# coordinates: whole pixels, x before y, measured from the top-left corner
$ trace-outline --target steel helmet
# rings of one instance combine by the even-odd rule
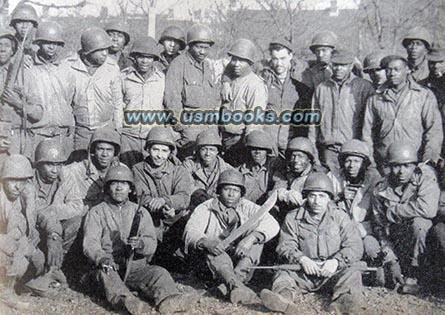
[[[377,69],[375,70],[381,69],[380,63],[383,58],[388,55],[388,54],[382,51],[378,51],[370,53],[366,56],[363,62],[363,70],[366,74],[370,70]]]
[[[247,39],[237,39],[232,45],[228,52],[228,55],[238,57],[238,58],[248,60],[252,65],[255,61],[255,58],[257,50],[255,44],[251,41]]]
[[[82,51],[87,55],[95,51],[109,48],[113,45],[109,35],[102,29],[97,27],[92,27],[87,29],[82,33],[81,38],[81,43]]]
[[[315,160],[315,151],[314,147],[312,143],[308,138],[302,137],[296,137],[289,141],[286,151],[286,155],[288,155],[292,152],[295,151],[300,151],[308,155],[308,156],[313,163]]]
[[[125,165],[120,164],[120,165],[110,167],[105,177],[105,185],[106,187],[108,183],[112,181],[124,181],[128,182],[133,185],[134,185],[134,180],[132,171]]]
[[[272,144],[273,142],[269,134],[262,130],[252,130],[251,132],[247,134],[246,139],[246,147],[252,147],[256,148],[265,149],[271,151],[273,150]]]
[[[5,158],[3,165],[1,175],[2,179],[14,178],[18,179],[22,179],[33,178],[34,175],[32,167],[30,162],[25,156],[17,154],[13,154]]]
[[[52,21],[47,21],[49,22],[43,22],[38,26],[34,43],[37,43],[41,41],[52,42],[58,43],[62,45],[62,47],[65,43],[62,33],[63,33],[61,26],[57,23]]]
[[[330,195],[331,199],[333,198],[334,194],[333,184],[331,180],[326,174],[319,172],[312,172],[307,178],[304,183],[302,193],[306,196],[308,192],[315,191],[320,191],[328,193]]]
[[[37,164],[43,162],[63,163],[67,160],[67,156],[63,147],[63,143],[58,139],[44,139],[37,145],[35,153],[35,163]]]
[[[10,40],[13,44],[13,49],[15,55],[16,50],[17,52],[18,44],[19,44],[17,39],[10,31],[6,30],[0,30],[0,38],[6,38]]]
[[[168,27],[164,29],[159,40],[159,44],[163,44],[164,39],[172,39],[177,40],[180,44],[180,50],[184,49],[186,45],[185,40],[185,35],[182,29],[177,26],[168,26]]]
[[[291,43],[287,40],[284,38],[279,38],[275,40],[270,42],[269,46],[269,50],[275,45],[281,46],[287,49],[288,49],[289,52],[291,52],[294,50],[291,47]]]
[[[107,33],[111,31],[116,31],[122,33],[125,37],[125,45],[127,45],[129,43],[130,39],[129,29],[127,24],[126,24],[122,21],[113,21],[109,23],[104,28]]]
[[[410,145],[405,143],[397,143],[395,142],[388,147],[387,154],[387,164],[396,164],[417,163],[418,161],[417,150]]]
[[[326,32],[321,32],[315,35],[312,40],[311,44],[309,48],[313,53],[315,52],[315,48],[321,46],[325,46],[329,47],[334,48],[337,46],[338,40],[337,35],[334,33],[330,31],[324,31]]]
[[[211,29],[207,26],[202,24],[195,24],[188,30],[187,35],[187,44],[189,45],[193,43],[198,42],[208,43],[212,46],[214,43],[213,37]]]
[[[233,185],[237,186],[241,188],[241,193],[242,197],[246,192],[245,181],[244,175],[237,170],[233,169],[229,169],[224,171],[220,174],[217,185],[217,191],[219,192],[222,185]]]
[[[12,12],[11,17],[10,26],[14,27],[16,21],[30,21],[33,23],[34,27],[37,27],[38,23],[38,17],[36,11],[31,5],[23,4],[23,5],[16,7],[14,11]]]
[[[201,146],[205,146],[208,145],[220,147],[222,146],[222,142],[221,138],[217,132],[213,129],[206,129],[198,134],[196,141],[196,145],[197,147]]]
[[[161,126],[154,126],[149,132],[147,136],[145,149],[146,148],[147,150],[151,145],[155,144],[159,144],[166,145],[170,147],[171,151],[174,151],[176,147],[172,132],[171,132],[170,128]]]
[[[341,148],[339,155],[339,161],[341,165],[343,161],[347,156],[357,156],[362,158],[369,163],[370,163],[370,156],[371,154],[368,145],[364,142],[356,139],[352,139],[344,143]]]
[[[422,40],[426,45],[427,49],[430,49],[431,46],[433,41],[433,37],[429,31],[426,28],[418,26],[414,26],[416,27],[411,28],[405,36],[402,42],[402,45],[406,48],[408,44],[409,40],[418,39],[418,40]]]
[[[120,136],[118,132],[110,127],[104,127],[98,129],[94,131],[93,135],[91,137],[89,145],[89,153],[93,153],[96,144],[100,142],[103,142],[108,143],[114,146],[115,150],[114,155],[116,156],[120,153],[121,145]]]
[[[147,36],[143,36],[136,39],[133,44],[130,54],[131,57],[134,57],[134,55],[139,54],[149,55],[155,57],[155,59],[159,59],[160,55],[160,53],[159,48],[155,40],[151,37]]]

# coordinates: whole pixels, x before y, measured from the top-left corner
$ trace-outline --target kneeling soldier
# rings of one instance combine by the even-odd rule
[[[324,173],[312,173],[306,180],[303,189],[303,194],[306,199],[304,204],[287,215],[281,230],[277,253],[285,262],[299,266],[301,270],[280,270],[274,277],[272,291],[265,289],[261,292],[261,298],[265,306],[271,310],[288,314],[298,314],[298,306],[292,302],[294,294],[301,292],[313,292],[327,286],[333,289],[331,308],[347,314],[352,311],[359,299],[362,291],[361,269],[364,264],[359,262],[363,254],[363,245],[359,234],[353,223],[344,212],[339,210],[332,201],[333,195],[333,186],[331,181]]]
[[[134,189],[133,173],[125,166],[120,165],[110,168],[106,176],[104,189],[106,194],[104,201],[90,210],[86,217],[84,228],[84,253],[93,264],[98,267],[97,276],[104,289],[107,300],[116,308],[125,308],[130,314],[142,314],[148,305],[134,296],[131,291],[139,291],[142,297],[153,299],[158,310],[162,314],[178,312],[187,310],[193,303],[196,296],[189,294],[180,294],[174,281],[167,270],[161,267],[148,264],[156,250],[157,242],[155,229],[150,215],[146,209],[135,204],[128,200],[129,193]]]

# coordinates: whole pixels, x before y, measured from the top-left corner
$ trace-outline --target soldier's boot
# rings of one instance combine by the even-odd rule
[[[260,294],[261,300],[264,306],[270,310],[276,312],[278,312],[290,315],[295,314],[299,313],[297,305],[292,302],[292,293],[288,290],[284,290],[283,294],[276,293],[267,289],[263,289]]]
[[[252,304],[259,303],[260,300],[255,292],[246,286],[244,284],[241,280],[239,276],[237,276],[232,268],[228,267],[225,267],[218,270],[219,275],[224,281],[228,287],[230,291],[230,301],[234,304]]]
[[[404,294],[407,294],[414,295],[418,294],[420,290],[420,286],[418,284],[418,280],[415,278],[406,277],[405,282],[402,287],[400,292]]]
[[[142,315],[146,313],[148,313],[152,311],[152,309],[148,304],[136,297],[132,295],[128,295],[130,296],[118,296],[112,301],[111,301],[113,306],[118,309],[122,309],[125,310],[132,315]]]
[[[200,299],[200,295],[195,293],[187,293],[183,294],[174,294],[167,297],[158,305],[158,311],[161,315],[164,314],[171,314],[181,312],[185,312],[192,308]]]

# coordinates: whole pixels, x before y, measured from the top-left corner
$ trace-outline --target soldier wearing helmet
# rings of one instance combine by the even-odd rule
[[[280,158],[273,156],[273,142],[269,134],[262,130],[253,130],[246,136],[245,145],[247,152],[247,157],[246,162],[239,166],[238,169],[244,176],[246,183],[246,193],[245,198],[258,204],[262,204],[267,199],[269,191],[271,190],[273,185],[272,176],[276,171],[284,167],[284,161]]]
[[[67,165],[63,167],[63,173],[68,177],[75,181],[79,189],[79,196],[83,201],[84,213],[103,200],[103,189],[105,176],[110,166],[119,164],[119,156],[121,148],[121,138],[118,132],[111,128],[105,127],[96,130],[91,137],[88,152],[88,156],[84,160]]]
[[[361,135],[364,114],[368,97],[374,94],[375,90],[370,82],[357,76],[352,73],[353,64],[355,59],[354,55],[351,51],[340,49],[334,51],[331,58],[332,68],[332,75],[330,79],[321,83],[316,88],[312,100],[312,110],[319,110],[323,113],[321,123],[317,126],[313,125],[309,126],[309,133],[308,138],[315,144],[318,150],[321,162],[332,171],[339,169],[338,160],[338,154],[342,144],[351,139],[359,139]]]
[[[124,51],[125,47],[130,43],[130,37],[128,25],[122,21],[112,21],[106,25],[104,29],[111,38],[112,43],[108,51],[109,53],[109,57],[113,59],[118,65],[121,71],[131,65],[131,62],[126,55]]]
[[[417,26],[410,29],[405,36],[402,41],[402,46],[406,49],[407,53],[407,58],[409,67],[411,71],[412,78],[417,82],[418,82],[427,78],[429,74],[429,70],[428,66],[427,55],[431,48],[433,41],[433,37],[429,31],[423,27]]]
[[[72,87],[72,91],[70,99],[76,124],[74,138],[74,153],[71,158],[76,161],[80,161],[86,157],[89,140],[96,129],[101,128],[106,126],[118,129],[122,127],[123,121],[123,106],[122,83],[121,75],[117,63],[108,56],[108,50],[112,46],[112,42],[108,34],[101,28],[92,27],[83,31],[81,38],[81,48],[79,52],[74,55],[67,58],[63,65],[67,75],[67,81]]]
[[[194,183],[191,196],[190,207],[192,210],[201,203],[211,198],[216,196],[217,181],[221,173],[226,170],[233,167],[225,162],[221,156],[222,141],[219,135],[214,129],[208,129],[203,131],[197,136],[195,156],[187,158],[182,165],[191,176]]]
[[[159,49],[156,42],[152,37],[144,36],[136,39],[133,44],[130,54],[132,65],[126,69],[122,71],[123,77],[123,85],[124,107],[125,111],[156,111],[162,113],[164,110],[163,99],[165,87],[165,75],[154,65],[159,59]],[[133,124],[128,124],[124,121],[124,127],[122,130],[122,148],[121,161],[131,167],[145,159],[144,151],[145,140],[152,126],[139,123]]]
[[[409,75],[409,70],[407,60],[401,56],[391,55],[381,59],[381,67],[385,69],[387,77],[387,83],[375,94],[368,98],[362,131],[362,138],[374,152],[373,156],[379,169],[383,167],[388,147],[393,143],[410,143],[418,151],[420,160],[425,161],[429,160],[436,164],[440,157],[443,139],[442,122],[436,99],[433,93],[412,80]],[[397,111],[392,110],[397,107]],[[399,94],[400,90],[404,92]]]
[[[340,211],[332,200],[334,196],[334,192],[331,180],[325,174],[318,172],[308,176],[303,187],[303,192],[306,202],[296,209],[288,213],[282,226],[279,243],[276,252],[285,263],[295,264],[301,268],[297,271],[279,270],[275,275],[271,290],[264,289],[260,295],[264,305],[272,311],[289,314],[297,314],[299,307],[291,301],[294,294],[318,291],[322,288],[330,288],[333,292],[330,309],[343,314],[351,314],[358,309],[362,288],[361,274],[360,269],[364,264],[360,262],[363,252],[363,244],[354,224],[344,212]]]
[[[186,110],[201,109],[199,110],[219,108],[221,102],[219,96],[219,78],[216,77],[213,67],[208,57],[209,51],[214,43],[213,35],[209,27],[201,24],[195,24],[187,31],[187,41],[188,49],[183,53],[172,61],[166,75],[166,87],[164,97],[164,103],[167,109],[173,111],[176,121],[180,122],[180,116],[182,111]],[[194,142],[198,134],[208,127],[200,126],[180,125],[178,124],[173,126],[175,132],[179,133],[177,142],[178,150],[178,157],[183,158],[193,155],[194,147]]]
[[[185,35],[183,31],[180,27],[176,26],[169,26],[164,29],[158,42],[164,49],[160,55],[160,69],[165,73],[166,73],[171,63],[174,59],[180,55],[180,51],[184,50],[186,46]]]
[[[225,104],[224,109],[244,112],[248,110],[255,110],[255,108],[266,109],[268,97],[268,91],[263,79],[253,72],[252,68],[257,56],[257,49],[254,43],[247,39],[238,39],[233,43],[228,52],[231,59],[229,65],[232,71],[231,84],[232,98],[229,103]],[[255,129],[261,129],[264,127],[253,124],[246,124],[242,122],[241,124],[228,124],[221,126],[222,134],[223,148],[225,152],[225,160],[229,163],[236,167],[243,163],[243,154],[244,150],[243,145],[246,135]]]
[[[84,210],[78,188],[77,184],[73,178],[65,176],[62,172],[62,165],[66,162],[67,158],[63,145],[58,139],[44,139],[37,145],[35,155],[35,170],[34,185],[37,192],[36,201],[36,206],[37,222],[39,227],[39,231],[46,244],[45,252],[47,257],[46,264],[51,269],[58,270],[57,272],[63,274],[60,269],[66,254],[70,249],[76,239],[78,231],[80,227]],[[62,285],[66,279],[59,281]]]
[[[223,231],[231,231],[242,225],[259,210],[259,206],[245,198],[246,186],[243,174],[233,169],[225,170],[219,177],[217,188],[217,197],[212,198],[199,205],[190,216],[184,231],[184,239],[187,253],[194,264],[203,270],[211,270],[214,278],[220,282],[218,288],[224,295],[229,297],[231,302],[235,304],[250,304],[258,302],[257,294],[245,285],[254,275],[248,268],[258,264],[265,244],[279,233],[279,225],[269,213],[264,214],[253,229],[241,236],[240,240],[234,243],[235,249],[227,249],[220,245],[221,241],[230,234]]]
[[[100,287],[104,289],[107,300],[116,309],[123,308],[131,314],[136,315],[141,315],[151,311],[151,307],[144,301],[134,296],[131,291],[138,291],[141,297],[154,300],[157,310],[161,314],[170,314],[188,310],[196,300],[196,294],[181,294],[178,290],[174,281],[168,271],[163,268],[150,263],[156,250],[157,244],[156,231],[150,213],[143,207],[137,205],[129,200],[129,195],[134,188],[133,174],[127,166],[123,165],[110,167],[105,177],[105,200],[90,210],[86,217],[84,227],[83,252],[87,257],[97,268],[97,277]],[[132,250],[134,254],[131,264],[126,264]],[[124,279],[121,278],[124,273],[128,273],[128,278]],[[136,235],[131,234],[135,228]],[[134,226],[137,217],[138,225]],[[104,239],[103,235],[107,235],[108,239]]]
[[[394,251],[401,265],[405,279],[401,276],[396,280],[403,284],[402,293],[414,294],[419,291],[418,278],[423,272],[421,263],[425,256],[425,246],[427,234],[432,225],[432,220],[436,215],[438,209],[440,190],[434,169],[424,163],[419,163],[417,148],[403,142],[395,142],[388,148],[386,160],[391,172],[384,179],[376,185],[373,196],[372,209],[375,219],[375,223],[373,227],[374,233],[381,245],[388,247]]]
[[[45,260],[44,254],[39,250],[37,246],[40,240],[36,226],[34,201],[36,193],[31,183],[33,175],[31,164],[27,158],[22,155],[13,154],[5,159],[1,172],[0,199],[0,259],[2,267],[5,269],[0,281],[2,285],[2,298],[8,303],[21,303],[16,294],[15,289],[23,290],[23,284],[30,280],[43,272]]]
[[[188,172],[174,161],[175,143],[171,129],[163,126],[154,126],[147,135],[145,150],[147,151],[147,156],[144,161],[134,165],[133,169],[135,180],[136,192],[138,199],[147,209],[153,217],[155,228],[157,229],[158,239],[161,243],[155,258],[165,263],[172,262],[173,254],[180,246],[182,232],[181,227],[181,219],[187,214],[193,182]]]
[[[32,6],[27,4],[23,4],[16,7],[11,15],[11,20],[9,25],[15,30],[15,38],[19,44],[23,41],[28,32],[28,36],[34,36],[34,31],[38,26],[38,17],[36,11]],[[35,55],[37,48],[36,46],[32,45],[32,40],[25,42],[24,53],[24,62],[26,66],[30,66],[32,63],[32,59]]]
[[[385,69],[382,69],[380,65],[381,59],[386,56],[385,52],[381,51],[377,51],[369,54],[365,57],[363,64],[364,68],[363,67],[363,72],[367,74],[371,80],[375,89],[378,89],[387,81]]]

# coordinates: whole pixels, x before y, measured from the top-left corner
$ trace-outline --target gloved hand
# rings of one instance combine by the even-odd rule
[[[246,256],[248,252],[255,243],[257,243],[258,239],[251,233],[245,237],[239,242],[237,247],[236,248],[235,253],[237,256],[242,258],[242,257]]]
[[[220,243],[222,243],[217,239],[203,238],[199,241],[199,245],[197,245],[201,248],[203,248],[213,255],[216,256],[217,256],[225,252],[225,250]]]
[[[103,257],[99,262],[99,268],[100,268],[107,274],[109,274],[110,269],[116,271],[117,269],[116,265],[111,257]]]
[[[63,258],[63,246],[61,237],[57,234],[54,233],[48,237],[47,242],[47,247],[48,251],[47,258],[47,265],[51,267],[54,267],[59,268],[62,266]]]

